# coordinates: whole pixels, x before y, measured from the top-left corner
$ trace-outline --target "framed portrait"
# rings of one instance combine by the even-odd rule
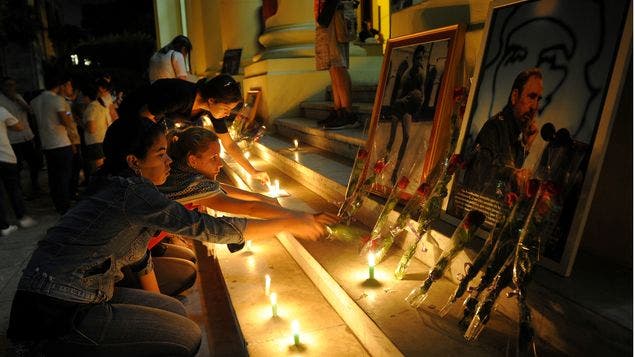
[[[220,73],[225,73],[235,75],[239,73],[239,71],[242,51],[241,47],[237,49],[229,49],[224,52],[222,68]]]
[[[248,112],[245,119],[245,125],[247,128],[251,128],[254,126],[257,112],[261,96],[261,92],[260,88],[250,88],[246,95],[244,102],[244,107],[250,108]]]
[[[456,223],[470,209],[478,209],[487,214],[486,228],[490,228],[505,209],[501,199],[504,192],[520,192],[528,178],[555,181],[561,186],[561,199],[549,217],[542,241],[544,252],[542,264],[563,275],[569,275],[584,227],[621,91],[625,69],[632,57],[632,9],[630,0],[601,1],[585,0],[494,1],[490,8],[475,74],[462,126],[458,149],[466,161],[466,166],[454,179],[446,205],[446,218]]]
[[[404,192],[412,193],[440,158],[449,141],[450,118],[452,109],[452,93],[457,81],[457,75],[464,42],[464,28],[460,24],[388,40],[370,123],[366,149],[370,154],[370,165],[383,158],[387,165],[370,189],[372,193],[386,198],[391,190],[401,177],[406,176],[410,182]]]

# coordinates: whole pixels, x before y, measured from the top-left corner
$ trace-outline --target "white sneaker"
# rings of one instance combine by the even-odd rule
[[[29,228],[35,226],[37,223],[38,222],[29,216],[24,216],[23,218],[18,221],[19,226],[23,228]]]
[[[12,233],[18,230],[18,227],[15,225],[8,225],[10,226],[6,228],[1,230],[1,236],[7,236]]]

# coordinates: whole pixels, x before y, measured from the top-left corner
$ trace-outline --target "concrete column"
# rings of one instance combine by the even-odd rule
[[[260,32],[260,25],[261,21],[260,8],[262,4],[262,0],[220,0],[220,7],[221,14],[220,19],[223,52],[228,49],[242,48],[241,61],[241,68],[252,63],[252,58],[260,49],[257,39]]]

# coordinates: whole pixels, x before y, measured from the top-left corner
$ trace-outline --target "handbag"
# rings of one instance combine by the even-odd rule
[[[335,30],[337,41],[340,43],[346,43],[357,39],[357,25],[355,9],[355,1],[341,1],[340,6],[335,13],[334,17],[335,21]]]

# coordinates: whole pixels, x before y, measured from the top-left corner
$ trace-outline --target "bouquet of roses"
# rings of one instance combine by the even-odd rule
[[[451,262],[456,256],[471,240],[478,228],[482,225],[485,220],[485,215],[481,212],[477,210],[471,210],[466,215],[462,221],[457,227],[451,238],[450,247],[442,253],[435,265],[430,271],[428,276],[421,286],[412,290],[406,300],[410,305],[416,308],[420,306],[425,300],[432,283],[442,277],[445,271]]]
[[[382,172],[386,166],[387,163],[385,158],[380,158],[375,163],[372,174],[364,180],[362,184],[358,186],[348,199],[344,201],[338,212],[338,216],[343,219],[348,226],[350,224],[355,214],[360,207],[364,199],[368,194],[368,189],[376,182],[377,178]]]
[[[515,209],[519,207],[528,208],[528,210],[520,209],[527,213],[523,220],[513,220],[513,229],[510,233],[504,229],[498,243],[505,242],[509,244],[500,244],[499,249],[494,249],[492,260],[479,285],[476,297],[483,289],[488,280],[493,280],[486,294],[476,307],[474,314],[465,334],[465,338],[469,340],[475,340],[483,329],[489,320],[491,312],[498,297],[502,291],[512,280],[516,264],[525,263],[523,268],[519,268],[526,272],[533,271],[533,267],[538,258],[539,252],[539,239],[546,217],[552,213],[554,192],[552,185],[545,182],[541,183],[537,180],[530,180],[527,185],[525,193]],[[495,276],[491,278],[490,272],[495,269],[495,261],[502,261]],[[516,281],[522,280],[523,289],[526,282],[525,278],[531,274],[521,275]],[[521,322],[523,313],[529,312],[520,306]],[[533,247],[529,247],[530,242],[536,243]],[[532,255],[536,259],[527,258]],[[527,242],[521,244],[521,240]]]
[[[395,186],[393,188],[371,232],[370,239],[366,242],[362,242],[361,254],[366,256],[369,251],[377,255],[375,256],[376,261],[381,261],[382,255],[379,260],[376,252],[377,248],[375,245],[376,241],[380,238],[385,230],[385,226],[389,215],[395,207],[399,200],[399,198],[408,185],[410,181],[406,176],[402,176]]]

